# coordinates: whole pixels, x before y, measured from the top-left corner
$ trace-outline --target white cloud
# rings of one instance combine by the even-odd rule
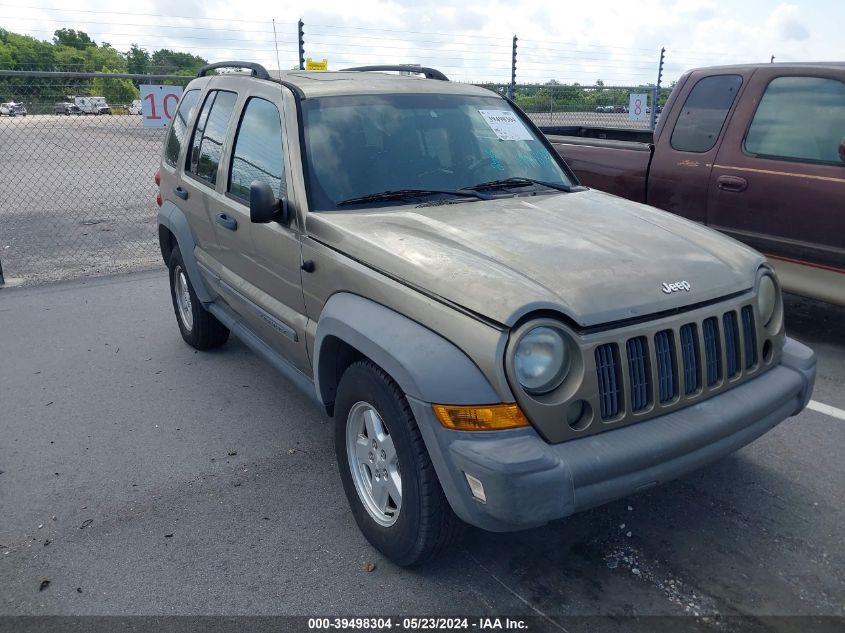
[[[99,42],[106,40],[122,51],[134,42],[149,50],[165,47],[196,53],[210,60],[240,57],[276,67],[271,18],[277,21],[281,66],[287,69],[297,62],[296,21],[301,17],[305,23],[306,55],[319,59],[328,58],[333,69],[354,64],[413,62],[439,67],[456,79],[509,81],[512,37],[518,35],[518,80],[591,83],[600,77],[607,85],[654,82],[660,46],[667,47],[665,79],[670,81],[692,66],[767,61],[773,53],[779,61],[833,58],[840,56],[837,24],[845,23],[845,4],[837,0],[806,0],[790,4],[769,0],[640,0],[633,2],[574,3],[555,0],[468,0],[458,3],[441,0],[324,0],[318,4],[304,4],[286,0],[257,0],[241,6],[225,0],[142,0],[117,8],[108,0],[85,0],[62,9],[36,10],[10,5],[0,9],[0,24],[9,29],[49,40],[56,28],[81,28]]]
[[[795,40],[800,41],[808,39],[810,36],[808,29],[800,20],[800,9],[798,6],[789,4],[781,4],[771,13],[767,21],[768,25],[775,30],[778,36],[786,41]]]

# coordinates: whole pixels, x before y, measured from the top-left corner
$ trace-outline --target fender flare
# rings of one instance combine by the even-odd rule
[[[492,404],[502,402],[483,373],[465,353],[452,343],[419,323],[387,307],[354,294],[344,292],[333,295],[326,303],[317,324],[313,357],[315,385],[318,396],[329,411],[332,407],[339,379],[337,357],[338,343],[345,343],[378,365],[394,379],[406,395],[421,401],[448,404]]]
[[[158,225],[164,227],[170,231],[176,239],[181,254],[184,262],[186,271],[196,294],[200,301],[204,304],[210,303],[213,299],[199,270],[194,253],[194,249],[196,245],[187,217],[177,206],[170,201],[165,201],[158,213]]]

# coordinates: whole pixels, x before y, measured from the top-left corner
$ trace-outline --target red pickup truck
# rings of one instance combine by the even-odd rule
[[[679,79],[653,132],[588,128],[544,128],[549,139],[583,184],[669,211],[720,230],[766,254],[776,268],[785,290],[845,306],[845,63],[832,63],[770,64],[716,67],[689,71]]]

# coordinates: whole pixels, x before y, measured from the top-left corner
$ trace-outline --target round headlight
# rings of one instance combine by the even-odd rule
[[[777,305],[777,289],[774,281],[770,275],[765,275],[761,277],[758,289],[757,301],[760,318],[764,325],[768,325],[772,319]]]
[[[514,361],[514,366],[517,379],[527,392],[533,394],[543,394],[553,390],[561,384],[569,367],[569,356],[563,335],[554,328],[541,326],[531,330],[521,337],[517,346]]]

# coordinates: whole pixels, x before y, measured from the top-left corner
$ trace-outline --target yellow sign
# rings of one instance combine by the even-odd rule
[[[306,58],[305,70],[328,71],[328,60],[324,59],[321,61],[314,61],[310,58]]]

